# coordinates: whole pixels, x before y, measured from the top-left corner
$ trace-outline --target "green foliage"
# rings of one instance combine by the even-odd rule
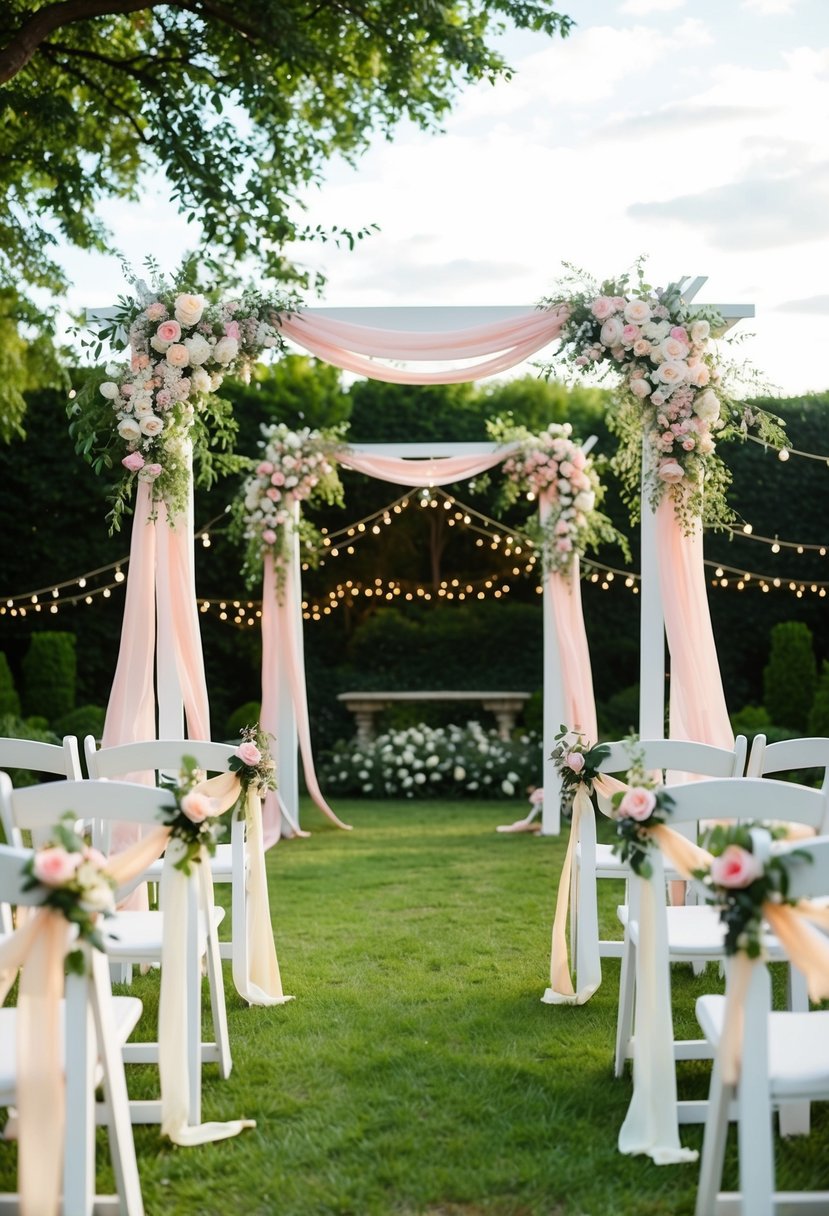
[[[815,737],[829,737],[829,661],[824,660],[821,667],[808,720],[808,734]]]
[[[19,715],[7,713],[0,716],[0,737],[7,738],[24,739],[53,744],[60,744],[61,738],[47,727],[41,719],[35,718],[22,719]],[[8,769],[8,774],[15,788],[38,784],[43,778],[42,774],[22,769]]]
[[[99,743],[103,733],[106,711],[103,707],[89,704],[76,707],[53,722],[53,727],[56,733],[62,737],[66,735],[74,735],[81,741],[88,735],[92,735]]]
[[[764,703],[774,723],[805,733],[817,683],[817,672],[811,630],[801,621],[784,621],[775,625],[771,631],[771,643],[769,660],[763,672]]]
[[[13,677],[5,653],[0,652],[0,715],[19,716],[21,711],[20,699],[15,687]]]
[[[77,667],[75,634],[62,632],[39,632],[32,635],[28,651],[23,660],[23,703],[26,714],[39,714],[51,721],[68,713],[75,706]]]
[[[225,725],[225,737],[229,740],[237,741],[245,727],[249,727],[260,721],[261,707],[260,702],[251,700],[245,703],[233,712],[228,718]]]
[[[626,737],[634,730],[639,718],[640,685],[636,683],[620,689],[597,706],[598,723],[600,735],[607,740],[618,740]]]

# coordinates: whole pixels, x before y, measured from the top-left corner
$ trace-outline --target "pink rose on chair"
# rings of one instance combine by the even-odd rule
[[[763,864],[757,856],[737,845],[728,845],[721,856],[713,858],[710,868],[711,881],[716,885],[728,888],[745,888],[762,876],[764,869]]]
[[[671,458],[666,458],[661,461],[658,467],[657,472],[658,477],[663,481],[669,484],[675,484],[683,480],[685,475],[682,467],[679,462]]]
[[[218,800],[194,790],[181,798],[181,811],[192,822],[198,824],[209,818],[216,817],[220,812]]]
[[[653,790],[642,787],[632,787],[626,792],[619,805],[618,810],[619,815],[641,822],[648,820],[656,807],[656,796]]]
[[[135,451],[122,458],[121,464],[131,472],[136,472],[142,468],[145,462],[143,457],[140,452]]]
[[[61,887],[71,880],[83,860],[83,856],[80,852],[72,853],[60,847],[50,847],[36,853],[33,862],[33,874],[37,881],[47,886],[56,887]]]
[[[575,773],[580,773],[583,769],[585,765],[585,759],[583,754],[578,752],[569,752],[565,759],[566,765]]]
[[[254,767],[261,761],[262,755],[257,746],[252,741],[246,741],[237,748],[234,754],[247,766]]]

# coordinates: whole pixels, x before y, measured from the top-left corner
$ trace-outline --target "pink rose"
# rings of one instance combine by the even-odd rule
[[[713,859],[710,868],[711,879],[716,885],[728,888],[746,888],[763,874],[763,864],[757,856],[737,845],[729,845],[720,856]]]
[[[214,817],[221,813],[219,801],[195,790],[181,798],[181,810],[188,819],[197,824],[208,818]]]
[[[623,328],[621,320],[616,317],[611,317],[603,323],[600,333],[600,338],[603,345],[607,347],[614,347],[618,342],[621,336]]]
[[[607,297],[602,296],[594,300],[589,309],[595,318],[602,321],[610,317],[615,310],[615,304],[613,300]]]
[[[153,321],[161,319],[167,315],[167,310],[165,305],[159,301],[155,301],[149,305],[145,311],[148,320]]]
[[[246,741],[237,748],[234,754],[247,766],[254,767],[261,761],[262,755],[257,746],[252,741]]]
[[[163,466],[158,463],[149,463],[144,466],[141,475],[144,480],[155,480],[163,471]]]
[[[619,815],[641,822],[649,819],[656,805],[656,796],[653,790],[640,787],[632,787],[626,793],[619,804],[618,811]]]
[[[33,873],[38,882],[50,887],[61,887],[71,880],[83,860],[83,853],[71,853],[60,847],[52,847],[36,852],[33,863]]]
[[[166,389],[160,389],[156,395],[156,406],[161,409],[166,409],[171,404],[172,398],[171,393]]]
[[[670,337],[682,343],[689,344],[689,337],[685,328],[681,326],[673,326],[670,331]]]
[[[647,380],[643,378],[638,378],[630,381],[629,386],[630,390],[634,396],[641,400],[648,396],[651,391],[651,387]]]
[[[282,486],[285,482],[285,475],[280,471],[276,471],[272,473],[271,477],[270,479],[273,486]]]
[[[277,537],[275,532],[271,529],[265,529],[262,534],[262,539],[265,544],[272,545],[276,543]]]
[[[131,360],[131,369],[134,371],[144,370],[149,366],[150,360],[148,354],[141,354],[134,356]]]
[[[92,846],[88,846],[84,848],[83,857],[84,861],[100,871],[105,868],[108,860],[104,854]]]
[[[684,470],[677,460],[670,458],[666,458],[661,461],[658,467],[657,472],[659,479],[669,484],[675,484],[683,480],[685,476]]]
[[[143,457],[140,452],[134,451],[122,459],[121,464],[131,472],[136,472],[142,468],[145,462]]]
[[[571,551],[573,547],[572,541],[567,537],[562,537],[556,541],[556,550],[561,553],[566,553]]]
[[[165,320],[159,326],[157,330],[157,336],[161,341],[169,343],[177,343],[181,335],[181,325],[175,320]]]
[[[257,476],[270,476],[274,470],[273,464],[269,461],[262,461],[256,468],[256,472]]]
[[[622,328],[621,341],[626,346],[632,346],[638,339],[640,335],[639,327],[633,324],[629,323]]]
[[[273,501],[278,501],[281,497],[281,492],[277,489],[271,485],[265,492],[267,497]]]
[[[241,336],[239,324],[235,321],[230,321],[225,326],[225,335],[230,338],[234,339],[238,341]]]
[[[585,765],[585,760],[584,755],[578,752],[570,752],[565,758],[566,765],[575,773],[581,772]]]
[[[693,437],[689,436],[682,440],[682,446],[683,450],[688,451],[693,451],[696,445],[696,442]]]

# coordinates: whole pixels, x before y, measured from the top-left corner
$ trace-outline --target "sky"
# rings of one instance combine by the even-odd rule
[[[829,7],[825,0],[561,0],[556,6],[578,23],[567,40],[514,31],[502,43],[515,74],[511,81],[470,87],[461,94],[440,135],[401,125],[391,143],[378,138],[354,168],[332,162],[323,185],[306,196],[310,222],[358,227],[375,222],[381,230],[349,252],[301,245],[296,258],[325,271],[328,283],[320,305],[367,306],[500,304],[533,306],[552,291],[565,261],[600,279],[617,276],[644,254],[649,282],[662,286],[685,275],[708,277],[697,302],[755,305],[756,317],[739,323],[739,358],[750,360],[765,381],[784,396],[829,389],[829,366],[822,334],[829,312]],[[160,192],[136,206],[112,203],[101,209],[120,247],[136,268],[150,252],[170,271],[196,240],[175,208]],[[68,300],[73,308],[111,304],[126,288],[116,259],[72,252],[63,255],[74,285]]]

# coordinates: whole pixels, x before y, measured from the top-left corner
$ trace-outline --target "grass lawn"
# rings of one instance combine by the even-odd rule
[[[281,844],[268,854],[272,910],[284,988],[297,1000],[270,1010],[243,1006],[226,974],[234,1069],[226,1083],[205,1067],[203,1118],[255,1117],[257,1129],[216,1145],[182,1150],[161,1141],[157,1127],[138,1127],[136,1135],[147,1216],[250,1214],[254,1216],[551,1216],[679,1216],[693,1211],[698,1166],[656,1167],[644,1158],[624,1158],[616,1150],[616,1136],[630,1097],[630,1081],[612,1077],[618,962],[605,961],[603,987],[583,1008],[548,1007],[539,999],[547,983],[553,901],[565,840],[495,834],[494,827],[515,817],[516,809],[502,803],[337,803],[337,812],[356,829],[343,834],[307,807],[302,814],[312,838]],[[812,1136],[786,1143],[777,1155],[780,1187],[826,1186],[829,1121],[825,1107],[814,1110]],[[719,984],[715,971],[698,980],[677,968],[674,1000],[682,1033],[694,1034],[693,996]],[[680,1096],[705,1094],[706,1065],[680,1065]],[[132,986],[153,1019],[159,977],[150,973]],[[15,1150],[0,1144],[0,1187],[13,1186]],[[155,1079],[149,1069],[128,1071],[133,1094],[151,1093]],[[614,884],[602,883],[605,928],[613,926]],[[683,1129],[683,1142],[698,1148],[702,1129]],[[732,1150],[729,1163],[730,1186],[737,1181]]]

